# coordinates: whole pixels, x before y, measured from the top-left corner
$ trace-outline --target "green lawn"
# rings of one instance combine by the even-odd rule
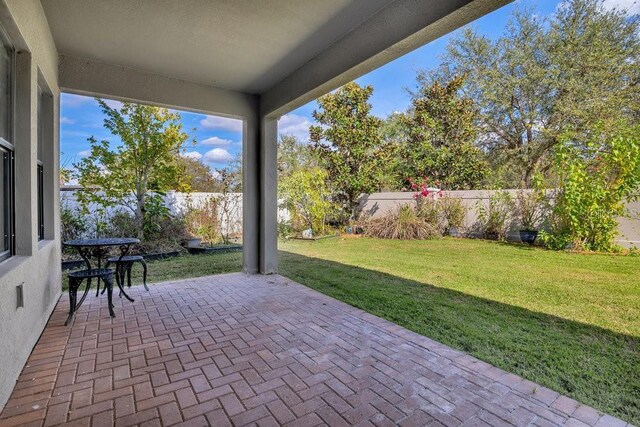
[[[334,239],[312,243],[296,241],[281,243],[281,273],[312,288],[460,350],[626,420],[640,425],[640,257],[560,253],[479,240],[392,241],[361,238],[340,240]]]
[[[185,255],[173,258],[169,258],[162,260],[148,261],[148,276],[147,280],[148,284],[181,279],[239,271],[242,271],[242,256],[241,252],[222,252],[218,253],[205,255]],[[142,277],[142,269],[140,264],[135,264],[132,271],[132,280],[137,284],[141,283]],[[62,282],[63,290],[68,290],[68,282],[65,274],[63,274]]]
[[[316,242],[290,241],[280,243],[280,273],[300,283],[472,355],[626,420],[640,425],[640,257],[561,253],[479,240],[447,239],[428,241],[393,241],[362,238],[328,239]],[[241,270],[241,254],[236,252],[182,257],[149,263],[149,282],[155,282]]]

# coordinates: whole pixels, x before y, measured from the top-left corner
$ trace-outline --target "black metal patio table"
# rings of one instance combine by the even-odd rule
[[[102,258],[106,253],[105,248],[114,247],[118,247],[120,252],[120,259],[124,258],[129,252],[131,246],[140,242],[138,238],[96,238],[92,239],[81,239],[71,240],[63,242],[64,246],[74,247],[82,258],[86,265],[86,269],[69,273],[69,286],[70,306],[69,315],[65,323],[67,325],[84,301],[90,289],[92,278],[97,278],[98,292],[100,288],[100,280],[104,281],[108,297],[109,312],[111,317],[116,317],[113,311],[112,296],[112,283],[113,270],[102,268]],[[122,284],[124,279],[116,281],[122,295],[123,295],[131,302],[135,302],[124,290]],[[80,301],[77,301],[77,292],[85,278],[87,281],[86,287]],[[93,268],[90,260],[93,255],[97,261],[97,267]],[[114,274],[122,274],[121,271],[116,270]]]

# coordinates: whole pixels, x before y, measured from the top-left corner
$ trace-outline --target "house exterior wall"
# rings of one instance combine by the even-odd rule
[[[383,215],[403,204],[415,204],[412,192],[383,192],[362,195],[360,199],[360,209],[363,214],[375,218]],[[463,232],[472,237],[479,237],[478,226],[478,205],[481,204],[488,208],[490,197],[497,192],[493,190],[462,190],[460,191],[445,191],[443,195],[454,198],[459,198],[468,209],[465,218]],[[640,248],[640,201],[629,201],[626,205],[629,212],[629,217],[619,218],[618,235],[615,242],[625,248]],[[515,223],[507,237],[508,240],[519,241],[518,227]],[[515,200],[519,190],[503,190],[508,192]]]
[[[40,2],[36,0],[0,0],[0,21],[17,53],[14,137],[15,141],[15,217],[16,251],[14,256],[0,263],[0,368],[0,409],[4,406],[33,347],[36,343],[61,293],[60,251],[59,246],[59,199],[57,195],[59,164],[58,118],[59,114],[58,55]],[[38,241],[37,184],[38,86],[47,93],[43,129],[47,135],[41,157],[44,167],[45,239]],[[17,307],[17,288],[20,284],[24,287],[24,307]]]

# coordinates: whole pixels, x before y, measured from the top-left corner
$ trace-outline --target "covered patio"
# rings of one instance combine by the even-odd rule
[[[392,425],[414,426],[439,425],[623,426],[627,424],[576,401],[331,298],[277,275],[264,276],[236,273],[153,285],[149,294],[140,286],[132,287],[136,302],[116,301],[117,318],[108,317],[106,299],[93,296],[86,301],[71,328],[62,326],[69,306],[67,297],[61,298],[0,417],[0,425],[76,425],[80,426],[177,425],[297,425],[301,426]]]
[[[505,4],[511,0],[216,0],[0,0],[0,39],[3,48],[1,105],[4,117],[0,132],[2,156],[2,201],[4,243],[0,257],[0,425],[226,425],[460,425],[626,425],[563,396],[276,275],[277,269],[277,121],[282,115]],[[154,105],[242,120],[243,168],[243,273],[154,285],[149,292],[134,288],[135,304],[116,300],[116,319],[108,317],[106,299],[89,296],[71,324],[63,327],[70,299],[62,291],[59,188],[60,92]]]
[[[61,296],[60,179],[60,92],[153,105],[233,119],[242,127],[243,235],[243,270],[250,274],[271,274],[277,272],[277,121],[282,115],[374,69],[509,2],[505,0],[333,0],[291,1],[183,0],[0,0],[1,81],[6,82],[1,93],[0,152],[2,159],[0,210],[2,214],[0,250],[0,342],[12,342],[12,346],[0,346],[0,409],[7,401],[22,369]]]

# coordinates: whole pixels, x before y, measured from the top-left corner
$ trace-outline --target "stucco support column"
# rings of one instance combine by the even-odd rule
[[[261,215],[260,218],[260,272],[263,274],[271,274],[277,272],[277,168],[277,119],[273,118],[262,118],[261,123],[260,160],[261,165],[260,200]]]
[[[242,170],[243,174],[243,272],[250,274],[255,274],[259,272],[260,266],[260,252],[259,248],[260,234],[259,228],[260,220],[260,143],[260,126],[256,116],[246,118],[243,123],[243,146],[242,150],[243,164]]]
[[[276,273],[277,267],[277,119],[261,118],[257,115],[244,120],[243,154],[243,268],[246,273],[253,274],[257,273],[268,274]]]

